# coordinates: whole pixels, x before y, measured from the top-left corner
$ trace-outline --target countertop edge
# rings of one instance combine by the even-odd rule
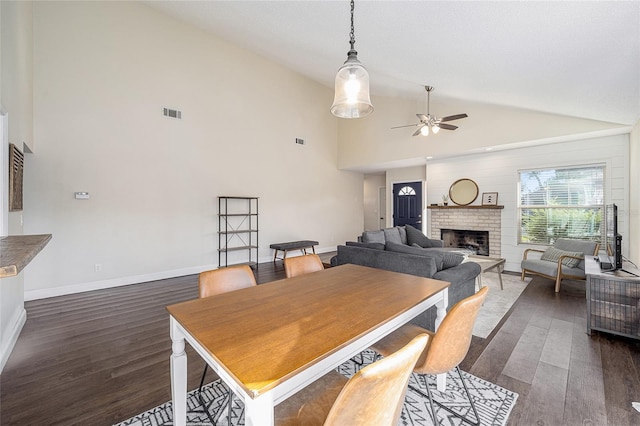
[[[39,235],[17,235],[0,237],[0,278],[5,278],[18,275],[48,243],[52,239],[52,234],[41,234]]]

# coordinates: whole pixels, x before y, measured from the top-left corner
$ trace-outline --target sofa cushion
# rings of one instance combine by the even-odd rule
[[[366,248],[380,250],[384,250],[385,248],[385,244],[381,243],[365,243],[348,241],[344,245],[351,246],[363,247]]]
[[[462,253],[451,249],[437,248],[430,248],[427,250],[434,252],[438,252],[443,254],[443,264],[442,269],[447,269],[461,264],[465,260],[466,256]],[[420,248],[420,245],[414,244],[411,246]]]
[[[419,256],[433,259],[435,263],[437,271],[441,271],[443,268],[444,254],[440,252],[433,251],[422,248],[389,242],[385,243],[385,250],[393,252],[411,254]]]
[[[363,232],[362,237],[362,242],[367,243],[380,243],[384,244],[385,242],[385,238],[384,233],[381,229],[377,231],[367,231]]]
[[[399,244],[402,244],[401,236],[400,235],[399,229],[398,227],[395,227],[391,228],[386,228],[382,230],[384,234],[385,242],[391,242]]]
[[[424,248],[438,247],[442,247],[442,244],[440,240],[431,240],[419,230],[413,226],[407,225],[405,227],[407,235],[407,244],[411,246],[416,244]]]
[[[407,245],[408,243],[407,237],[407,233],[405,227],[406,226],[399,226],[397,228],[399,232],[401,240],[401,243]]]
[[[571,258],[563,258],[562,263],[567,266],[573,268],[577,267],[580,263],[584,256],[584,252],[578,252],[561,250],[554,247],[548,247],[542,255],[540,259],[557,263],[560,257],[564,255],[573,256],[579,257],[579,259]]]

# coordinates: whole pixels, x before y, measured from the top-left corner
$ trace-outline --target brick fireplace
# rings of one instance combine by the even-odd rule
[[[501,257],[501,213],[504,206],[428,206],[431,222],[431,228],[430,232],[431,238],[441,238],[441,231],[445,230],[473,231],[469,234],[476,234],[476,231],[484,231],[488,232],[489,257]]]

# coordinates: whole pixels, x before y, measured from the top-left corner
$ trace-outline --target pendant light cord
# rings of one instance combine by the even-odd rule
[[[351,0],[350,4],[351,8],[351,23],[350,40],[351,50],[354,50],[355,41],[354,22],[354,0]]]

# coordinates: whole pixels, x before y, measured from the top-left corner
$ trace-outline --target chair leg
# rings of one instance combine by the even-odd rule
[[[205,367],[202,375],[198,390],[198,399],[204,411],[212,425],[216,425],[216,421],[210,413],[207,406],[202,397],[202,389],[207,371],[209,365],[205,363]],[[228,391],[228,415],[228,425],[231,425],[232,411],[233,397],[233,393],[230,388]]]
[[[558,293],[560,289],[561,277],[561,275],[558,275],[556,278],[555,288],[555,292]]]
[[[464,388],[467,398],[469,401],[476,419],[475,422],[457,413],[441,403],[437,401],[433,400],[431,392],[427,382],[426,375],[420,374],[423,378],[427,390],[427,394],[416,388],[410,385],[409,386],[413,391],[429,399],[429,402],[431,407],[433,420],[435,425],[439,425],[436,415],[433,403],[444,409],[458,418],[471,425],[476,426],[480,426],[480,420],[472,398],[469,392],[464,379],[458,366],[455,366]]]
[[[524,281],[525,277],[525,271],[523,268],[521,275],[521,281]]]

